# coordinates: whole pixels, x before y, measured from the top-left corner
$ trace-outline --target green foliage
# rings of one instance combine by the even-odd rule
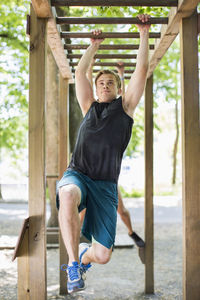
[[[1,142],[1,146],[12,151],[12,155],[18,156],[21,148],[27,146],[27,129],[28,103],[27,99],[28,87],[28,39],[25,34],[26,22],[26,14],[29,13],[29,7],[30,1],[26,0],[1,0],[0,7],[1,22],[0,27],[0,98],[1,102],[0,113],[0,123],[1,129],[0,134]],[[154,76],[155,98],[154,105],[156,113],[156,106],[159,101],[160,91],[164,93],[166,101],[173,101],[177,95],[175,91],[176,87],[179,82],[177,78],[177,61],[179,54],[177,51],[177,45],[173,44],[172,49],[170,48],[157,69]],[[168,15],[170,8],[153,7],[71,7],[65,9],[66,15],[74,16],[78,17],[82,16],[87,17],[135,17],[139,14],[143,13],[147,13],[154,17],[164,17]],[[140,103],[135,114],[135,123],[133,127],[133,134],[127,150],[126,155],[130,156],[139,151],[139,146],[143,139],[143,128],[144,124],[143,107]],[[113,31],[117,32],[138,31],[135,25],[120,25],[101,25],[102,31]],[[90,31],[98,27],[98,25],[70,25],[70,31]],[[135,51],[121,50],[113,50],[113,53],[132,53]],[[161,25],[153,25],[150,31],[158,31]],[[130,40],[125,43],[134,43],[138,44],[139,40]],[[104,43],[113,44],[112,39],[106,39]],[[76,40],[75,43],[85,43],[85,40]],[[115,41],[119,43],[124,43],[124,39],[119,39]],[[110,52],[104,50],[98,53],[103,53]],[[155,128],[159,130],[158,126],[154,124]],[[82,51],[77,51],[77,53],[82,53]]]
[[[130,193],[126,192],[124,188],[121,186],[120,187],[120,191],[122,195],[123,198],[139,198],[144,197],[144,192],[143,190],[139,190],[133,189],[132,190]]]
[[[139,151],[139,146],[143,143],[144,137],[144,108],[142,104],[139,104],[136,110],[136,112],[134,118],[134,122],[132,130],[132,135],[129,143],[125,153],[125,156],[131,157],[136,155]]]
[[[180,48],[178,43],[178,39],[176,39],[166,53],[162,59],[159,65],[156,69],[154,73],[154,82],[156,83],[154,86],[154,92],[158,99],[159,98],[162,92],[162,96],[164,95],[166,101],[178,101],[180,98],[179,88],[180,84]]]
[[[25,32],[26,24],[26,15],[28,12],[30,1],[14,0],[8,0],[10,1],[1,0],[0,9],[1,20],[0,29],[0,107],[0,133],[1,147],[10,151],[12,156],[16,158],[20,155],[22,149],[27,146],[27,137],[26,130],[27,132],[28,113],[27,115],[28,109],[27,95],[28,87],[28,39]]]

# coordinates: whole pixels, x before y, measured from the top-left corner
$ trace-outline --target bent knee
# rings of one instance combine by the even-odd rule
[[[59,196],[61,204],[62,205],[65,201],[65,203],[76,202],[78,204],[80,203],[81,197],[81,192],[79,187],[73,184],[68,184],[70,185],[67,185],[60,187],[59,192]]]
[[[100,264],[105,264],[109,262],[111,258],[112,251],[113,250],[109,249],[105,248],[107,249],[103,249],[96,251],[95,255],[96,261]]]

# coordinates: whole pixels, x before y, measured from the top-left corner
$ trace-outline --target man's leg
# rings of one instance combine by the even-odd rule
[[[59,215],[59,222],[62,235],[64,243],[68,253],[69,259],[69,265],[74,261],[79,261],[78,253],[78,249],[80,234],[80,221],[78,211],[78,207],[80,203],[81,199],[81,192],[78,186],[70,184],[64,186],[60,188],[59,193],[60,204]]]
[[[80,221],[78,211],[78,207],[81,201],[81,192],[79,187],[73,184],[69,184],[64,186],[60,188],[59,193],[60,204],[59,213],[59,221],[61,232],[65,246],[67,250],[69,258],[69,262],[66,270],[68,278],[67,284],[67,288],[69,293],[76,291],[82,290],[85,286],[80,268],[79,261],[78,249],[80,233]]]
[[[122,197],[119,188],[118,189],[118,213],[119,213],[122,220],[127,227],[128,228],[128,232],[129,236],[133,239],[135,243],[138,247],[142,248],[146,245],[145,244],[141,237],[139,237],[137,233],[133,231],[132,225],[131,222],[130,214],[128,210],[125,207],[123,203]]]
[[[126,226],[128,230],[128,233],[130,236],[133,232],[131,221],[130,214],[129,212],[125,207],[123,203],[121,193],[119,189],[118,190],[118,208],[117,212],[118,212],[122,220]]]
[[[85,265],[86,265],[93,262],[96,263],[100,264],[104,264],[108,263],[111,257],[112,251],[112,247],[109,249],[102,245],[98,243],[94,242],[90,248],[84,253],[81,259],[81,263]]]
[[[86,209],[84,209],[79,213],[80,221],[80,227],[82,227],[85,215],[86,211]]]

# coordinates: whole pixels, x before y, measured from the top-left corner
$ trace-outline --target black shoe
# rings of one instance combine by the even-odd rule
[[[136,232],[131,233],[133,234],[129,234],[129,235],[134,241],[136,245],[140,248],[144,248],[145,247],[145,243],[144,242],[136,233]]]

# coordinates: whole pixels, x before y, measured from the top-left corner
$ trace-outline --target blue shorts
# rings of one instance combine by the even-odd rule
[[[57,207],[59,210],[59,200],[58,189],[64,185],[73,184],[77,185],[81,191],[81,202],[78,208],[79,212],[85,208],[87,208],[82,229],[82,234],[90,241],[92,241],[92,236],[97,242],[110,249],[114,244],[116,232],[117,213],[118,199],[117,184],[109,181],[95,180],[90,179],[89,177],[81,173],[71,169],[68,169],[63,175],[63,176],[57,185],[57,195],[56,197]]]

